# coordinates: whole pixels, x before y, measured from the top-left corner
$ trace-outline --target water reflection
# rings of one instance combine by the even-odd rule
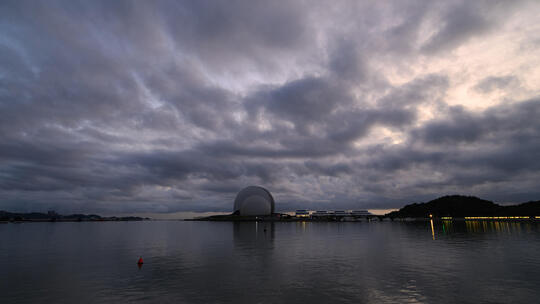
[[[0,229],[0,267],[3,275],[0,279],[0,293],[5,303],[70,303],[92,298],[92,302],[195,303],[445,303],[535,303],[540,296],[540,256],[540,223],[527,222],[451,221],[428,222],[320,223],[263,223],[197,222],[79,223],[4,225]],[[140,270],[134,265],[139,254],[144,257],[144,266]]]
[[[533,224],[529,222],[519,222],[497,221],[466,221],[466,227],[468,232],[472,232],[476,233],[483,232],[495,232],[504,234],[517,233],[521,233],[522,231],[531,230]]]
[[[302,231],[300,232],[305,233],[307,228],[307,225],[308,223],[304,221],[300,221],[302,222],[296,222],[297,231]]]
[[[435,237],[434,226],[432,218],[430,221],[431,226],[432,236],[433,240],[435,240]]]
[[[519,234],[523,232],[528,232],[538,228],[539,223],[535,222],[525,221],[458,221],[447,220],[437,221],[430,220],[430,228],[433,240],[435,240],[437,235],[446,236],[454,234],[470,233],[475,234],[490,234],[494,233],[504,235]]]
[[[275,224],[272,222],[233,222],[233,236],[235,245],[242,246],[250,246],[248,247],[256,246],[254,247],[260,246],[264,247],[265,244],[272,244],[275,236]]]

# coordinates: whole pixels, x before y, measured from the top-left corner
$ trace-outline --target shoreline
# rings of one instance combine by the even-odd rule
[[[297,218],[257,217],[222,216],[218,217],[210,217],[189,219],[185,219],[182,221],[203,221],[226,222],[340,222],[353,222],[357,223],[368,222],[427,222],[431,221],[438,222],[450,222],[448,221],[465,222],[479,221],[492,222],[502,221],[509,222],[540,222],[540,216],[522,217],[509,216],[489,217],[464,217],[442,218],[426,218],[422,217],[414,218],[393,218],[381,216],[366,217],[360,218],[309,218]]]

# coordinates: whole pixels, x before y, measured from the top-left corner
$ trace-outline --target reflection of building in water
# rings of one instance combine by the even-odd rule
[[[531,223],[527,222],[519,222],[497,221],[466,221],[466,228],[468,232],[486,232],[509,233],[514,233],[514,232],[518,233],[525,229],[527,230],[531,228]]]
[[[307,222],[303,221],[299,222],[297,222],[296,227],[298,232],[300,230],[302,232],[306,232],[307,228]]]
[[[275,226],[274,222],[259,222],[255,221],[253,222],[234,222],[233,225],[234,240],[235,244],[269,244],[273,243]]]
[[[519,233],[530,230],[533,224],[535,223],[522,221],[516,221],[512,222],[508,221],[492,221],[478,220],[480,221],[467,220],[455,221],[447,220],[437,221],[431,220],[426,223],[430,226],[429,228],[433,239],[435,239],[439,236],[449,235],[455,233],[478,233],[482,234],[487,233],[508,234]]]
[[[506,234],[519,233],[530,230],[533,225],[537,225],[533,222],[525,221],[490,221],[480,220],[476,221],[472,220],[466,220],[456,221],[445,220],[441,221],[429,221],[428,224],[431,228],[431,232],[432,236],[436,237],[439,235],[448,235],[454,233],[489,233]]]
[[[448,220],[436,221],[432,220],[431,218],[429,222],[433,241],[434,240],[439,236],[437,235],[447,235],[455,231],[459,231],[459,229],[454,229],[453,221]]]

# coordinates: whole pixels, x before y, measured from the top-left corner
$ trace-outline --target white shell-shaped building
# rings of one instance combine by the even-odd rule
[[[270,192],[264,188],[257,186],[248,186],[240,191],[237,195],[234,204],[234,212],[242,216],[256,216],[271,215],[274,211],[274,200]]]

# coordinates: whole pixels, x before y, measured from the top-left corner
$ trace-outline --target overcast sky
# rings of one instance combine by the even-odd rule
[[[0,209],[15,211],[39,211],[123,213],[136,212],[231,211],[236,192],[248,185],[264,185],[276,198],[276,210],[395,208],[411,202],[426,201],[448,194],[474,195],[501,203],[540,200],[540,1],[401,1],[72,1],[4,1],[0,2]]]

